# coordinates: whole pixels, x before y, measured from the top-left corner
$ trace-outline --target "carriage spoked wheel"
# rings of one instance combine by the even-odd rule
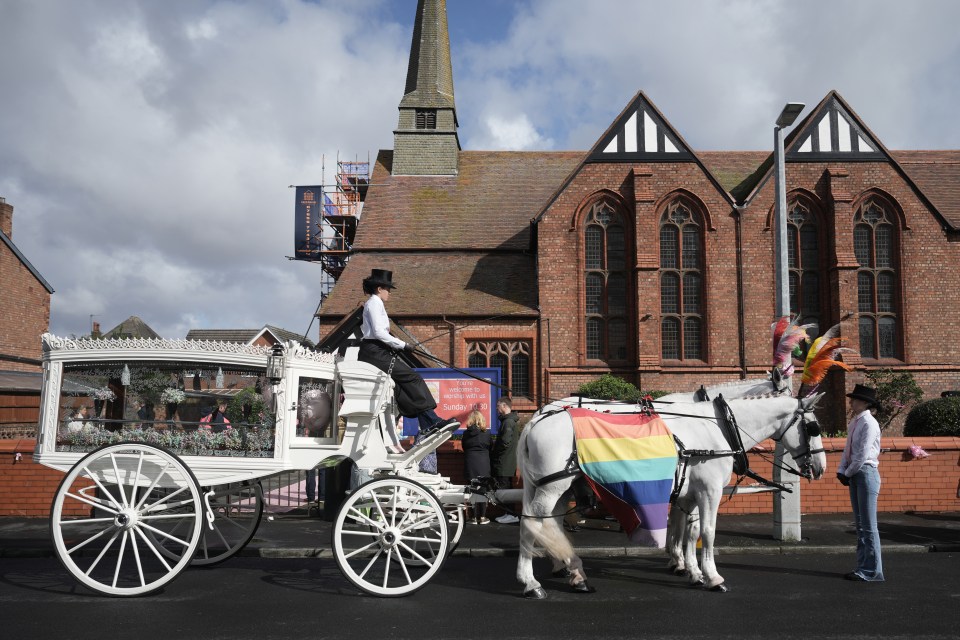
[[[250,483],[246,482],[215,486],[201,489],[201,498],[207,501],[214,518],[211,529],[205,519],[201,530],[201,534],[195,555],[191,562],[191,566],[212,566],[225,561],[240,552],[252,539],[261,521],[264,507],[262,487],[259,482]],[[148,534],[165,556],[173,558],[177,553],[176,544],[170,541]],[[188,523],[182,522],[170,533],[175,536],[184,531]],[[206,496],[212,491],[212,495]]]
[[[391,597],[407,595],[425,586],[442,565],[447,555],[449,539],[448,517],[436,496],[426,487],[405,478],[382,478],[365,483],[352,492],[341,506],[334,524],[332,540],[335,558],[341,571],[358,589],[372,595]]]
[[[51,531],[56,553],[61,563],[79,582],[100,593],[117,596],[137,596],[156,591],[175,577],[190,564],[200,539],[204,512],[199,485],[193,473],[176,455],[159,447],[140,443],[121,443],[104,446],[82,458],[66,475],[58,488],[51,510]]]

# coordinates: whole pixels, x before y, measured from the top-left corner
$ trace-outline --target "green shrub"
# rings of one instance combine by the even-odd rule
[[[960,437],[960,397],[948,397],[935,399],[919,404],[910,411],[906,420],[904,430],[904,436],[914,437],[933,436],[951,436]]]
[[[628,402],[637,402],[648,395],[655,398],[665,395],[670,392],[662,391],[651,391],[645,392],[641,391],[634,385],[610,374],[606,374],[591,382],[584,384],[576,391],[575,395],[598,399]]]

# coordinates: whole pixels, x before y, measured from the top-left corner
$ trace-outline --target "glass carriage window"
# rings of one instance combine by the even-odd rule
[[[620,215],[607,203],[599,202],[590,209],[584,222],[583,237],[584,248],[585,334],[584,338],[586,359],[621,361],[628,359],[626,329],[628,322],[629,281],[627,267],[626,231]]]
[[[788,208],[787,220],[789,284],[791,312],[799,316],[803,324],[814,324],[819,327],[821,306],[819,285],[820,279],[819,233],[816,217],[805,204],[795,200]]]
[[[530,342],[524,341],[477,341],[468,343],[468,361],[470,366],[481,368],[485,367],[498,368],[501,373],[501,385],[510,389],[512,396],[531,397],[530,367],[531,359],[531,353]]]
[[[678,201],[672,204],[662,216],[660,226],[660,253],[661,313],[664,317],[661,321],[661,356],[665,359],[704,359],[703,333],[703,315],[704,284],[702,271],[703,227],[698,218],[685,203]]]
[[[898,289],[898,276],[896,268],[897,240],[894,214],[878,199],[870,199],[861,206],[854,216],[854,251],[859,264],[857,286],[861,356],[867,358],[895,358],[899,356],[897,320]]]
[[[64,364],[58,415],[57,451],[88,452],[102,445],[128,441],[158,444],[179,455],[274,457],[274,420],[263,391],[268,388],[263,368],[180,361],[161,362],[151,361],[84,361]],[[224,415],[218,411],[225,404]]]

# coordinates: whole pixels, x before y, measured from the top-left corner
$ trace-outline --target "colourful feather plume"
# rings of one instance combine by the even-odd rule
[[[842,346],[843,339],[839,334],[841,325],[837,324],[832,327],[822,335],[814,340],[808,352],[801,378],[801,387],[799,395],[803,397],[804,391],[809,388],[811,393],[819,384],[831,368],[836,366],[848,371],[851,370],[850,366],[836,359],[836,356],[844,352],[853,352],[853,350]]]
[[[814,325],[797,325],[798,318],[790,321],[786,316],[772,325],[773,337],[773,365],[780,368],[786,376],[793,374],[792,355],[795,349],[805,340],[809,338],[807,330]]]

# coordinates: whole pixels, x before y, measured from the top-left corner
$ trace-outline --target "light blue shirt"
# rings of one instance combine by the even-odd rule
[[[403,341],[389,334],[390,321],[381,298],[377,295],[370,295],[364,305],[362,325],[362,338],[367,339],[374,339],[379,340],[397,349],[403,349],[405,345]]]
[[[879,464],[881,430],[877,421],[869,410],[865,410],[853,419],[848,426],[848,435],[840,463],[837,471],[849,477],[856,475],[865,464],[877,468]]]

